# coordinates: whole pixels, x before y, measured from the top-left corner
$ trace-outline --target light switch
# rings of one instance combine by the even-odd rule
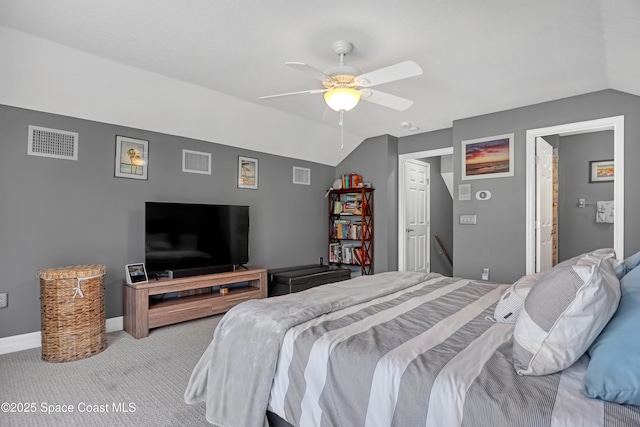
[[[474,215],[464,214],[466,215],[460,215],[459,219],[459,223],[462,225],[475,225],[476,223],[476,217],[475,213]]]
[[[459,184],[458,187],[458,199],[462,201],[463,200],[471,200],[471,185],[469,184]]]

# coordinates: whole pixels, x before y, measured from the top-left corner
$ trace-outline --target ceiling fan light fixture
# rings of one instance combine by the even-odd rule
[[[351,88],[335,88],[337,89],[332,89],[325,92],[324,97],[326,103],[333,111],[348,111],[354,108],[358,103],[360,99],[360,92]]]

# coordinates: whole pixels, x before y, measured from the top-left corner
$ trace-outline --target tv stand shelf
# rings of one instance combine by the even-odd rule
[[[164,278],[137,285],[130,285],[125,283],[123,296],[124,302],[124,330],[136,338],[142,338],[149,336],[149,329],[226,312],[234,306],[246,300],[263,298],[267,297],[267,269],[255,268],[245,270],[172,279]],[[210,287],[237,284],[238,286],[229,287],[227,295],[212,291]],[[175,293],[179,296],[165,299],[153,300],[150,296]]]

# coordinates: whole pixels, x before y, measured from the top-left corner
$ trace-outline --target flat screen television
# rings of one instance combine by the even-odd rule
[[[246,264],[249,260],[248,236],[249,232],[249,206],[198,204],[154,202],[145,202],[145,262],[147,271],[151,274],[170,273],[170,277],[182,277],[203,274],[208,274],[233,270],[235,266]]]

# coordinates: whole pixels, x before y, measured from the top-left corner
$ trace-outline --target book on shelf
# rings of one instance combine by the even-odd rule
[[[362,236],[362,224],[357,222],[352,223],[348,220],[336,220],[333,224],[333,228],[332,233],[335,238],[339,239],[360,240]]]
[[[334,243],[329,245],[329,262],[332,263],[340,263],[341,261],[341,245],[337,243]]]
[[[333,236],[339,239],[346,239],[348,234],[348,230],[350,225],[351,224],[349,220],[335,220],[333,226]]]
[[[348,264],[352,264],[352,254],[353,248],[349,245],[343,245],[342,250],[342,259],[344,263]]]
[[[354,256],[355,264],[360,265],[362,265],[362,249],[360,248],[358,248],[354,250]]]
[[[342,213],[343,205],[341,201],[335,201],[334,204],[333,209],[333,213],[336,214],[340,214]]]
[[[361,194],[351,194],[346,194],[342,203],[342,212],[345,213],[355,214],[356,213],[360,214],[363,212],[361,211],[362,199]]]
[[[341,259],[343,263],[353,265],[361,265],[362,253],[362,248],[359,246],[355,246],[351,244],[343,244],[341,250]]]
[[[360,184],[362,184],[362,176],[354,173],[343,175],[342,176],[342,188],[345,189],[350,189],[361,188]]]

